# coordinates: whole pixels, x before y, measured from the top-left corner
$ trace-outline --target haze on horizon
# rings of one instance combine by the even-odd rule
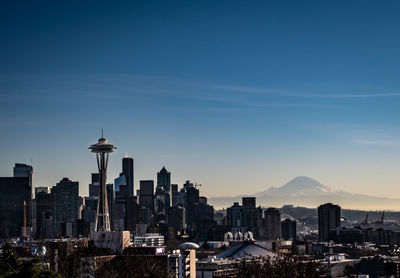
[[[181,185],[188,179],[202,184],[201,194],[207,196],[233,196],[263,191],[272,186],[281,186],[297,176],[309,176],[334,189],[383,197],[400,198],[400,103],[399,54],[400,3],[396,1],[334,1],[271,2],[261,1],[139,1],[112,3],[105,1],[3,1],[0,5],[0,135],[0,176],[11,176],[14,162],[33,163],[35,186],[53,186],[64,177],[79,181],[81,195],[87,195],[90,173],[96,171],[95,157],[87,148],[98,140],[102,127],[105,135],[118,149],[111,155],[108,176],[110,182],[121,172],[121,160],[127,153],[135,158],[135,190],[142,179],[156,179],[156,174],[164,165],[172,174],[172,182]]]

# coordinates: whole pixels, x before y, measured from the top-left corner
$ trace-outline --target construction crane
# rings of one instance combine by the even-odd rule
[[[194,185],[195,188],[202,186],[203,185],[195,182]]]
[[[383,224],[384,222],[384,212],[383,210],[380,220],[379,220],[374,223],[379,224]]]
[[[362,225],[368,225],[369,223],[368,224],[368,219],[369,213],[367,213],[364,221],[361,222]]]

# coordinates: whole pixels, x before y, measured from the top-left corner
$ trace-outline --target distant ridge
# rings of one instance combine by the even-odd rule
[[[361,194],[350,193],[342,190],[334,190],[309,177],[302,176],[298,176],[284,185],[279,187],[271,187],[264,191],[250,195],[241,195],[234,197],[213,197],[209,198],[211,204],[218,208],[227,207],[232,205],[234,201],[239,202],[243,196],[253,196],[257,197],[257,205],[264,207],[274,206],[275,207],[280,207],[286,204],[292,204],[297,206],[316,207],[323,203],[330,202],[337,204],[344,208],[370,210],[382,209],[387,210],[400,210],[400,199],[377,197]]]

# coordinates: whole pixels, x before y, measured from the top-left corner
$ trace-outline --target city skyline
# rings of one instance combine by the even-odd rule
[[[187,179],[201,184],[204,196],[233,196],[263,191],[272,186],[281,186],[297,176],[309,176],[334,189],[383,197],[400,198],[399,175],[400,155],[400,86],[397,76],[400,59],[397,54],[400,43],[398,36],[400,3],[390,1],[380,4],[364,1],[325,3],[314,1],[300,4],[225,2],[190,3],[136,2],[112,6],[112,17],[105,2],[84,3],[70,2],[56,6],[27,2],[21,5],[10,2],[2,5],[0,30],[4,43],[0,45],[0,103],[3,107],[0,111],[0,176],[11,176],[14,163],[32,163],[34,168],[34,185],[52,187],[65,177],[80,183],[80,195],[87,195],[91,173],[98,171],[87,146],[98,139],[100,130],[118,147],[109,162],[108,181],[112,183],[121,171],[121,160],[127,153],[135,159],[135,189],[139,187],[139,180],[156,180],[156,174],[164,165],[171,174],[171,182],[182,185]],[[102,115],[97,114],[98,107],[107,112]]]

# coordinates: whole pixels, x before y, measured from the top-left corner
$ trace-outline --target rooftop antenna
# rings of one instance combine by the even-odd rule
[[[103,128],[101,131],[101,138],[105,138],[103,136]]]

